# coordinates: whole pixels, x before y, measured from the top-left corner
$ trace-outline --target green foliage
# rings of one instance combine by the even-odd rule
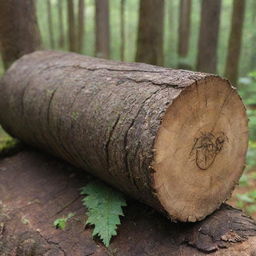
[[[93,181],[81,189],[81,195],[88,195],[82,200],[83,204],[88,210],[87,214],[88,218],[86,224],[94,225],[93,236],[98,235],[103,242],[106,247],[108,247],[110,243],[111,237],[117,235],[117,227],[120,223],[120,216],[124,216],[122,208],[127,205],[125,199],[121,193],[106,185],[98,181]]]
[[[255,213],[256,211],[256,190],[254,190],[241,194],[237,194],[236,196],[238,200],[237,203],[237,207],[242,208],[247,212],[250,214]]]
[[[54,225],[56,229],[59,229],[64,230],[67,224],[68,220],[72,218],[72,217],[76,215],[73,213],[69,213],[67,217],[59,218],[54,221],[53,225]]]
[[[21,147],[21,145],[17,140],[13,138],[3,131],[1,127],[0,128],[0,157],[10,156],[11,155],[17,152],[18,152]]]

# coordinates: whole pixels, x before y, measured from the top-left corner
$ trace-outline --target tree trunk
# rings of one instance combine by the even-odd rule
[[[189,45],[190,33],[191,13],[191,8],[192,0],[180,0],[180,5],[179,24],[179,36],[178,49],[179,57],[183,58],[187,57]]]
[[[79,0],[78,9],[78,36],[77,34],[78,42],[78,52],[82,53],[83,52],[84,44],[84,19],[85,19],[84,15],[84,11],[85,7],[84,4],[84,0]]]
[[[54,41],[53,35],[54,35],[53,31],[53,27],[52,14],[51,1],[49,0],[47,0],[47,7],[48,23],[49,37],[50,41],[50,45],[51,49],[54,49],[55,46]]]
[[[58,42],[59,48],[64,48],[65,42],[64,37],[64,33],[63,16],[63,0],[58,0],[58,10],[59,26],[59,38]]]
[[[163,45],[164,11],[164,0],[140,0],[139,18],[138,33],[137,45],[136,62],[143,62],[156,65],[163,65],[164,61],[163,54]]]
[[[75,24],[74,9],[74,5],[73,0],[67,0],[68,22],[68,29],[69,47],[69,51],[73,51],[73,52],[77,50],[76,45],[76,41]]]
[[[40,48],[40,36],[36,19],[34,1],[32,0],[26,0],[22,1],[18,0],[5,0],[1,1],[0,16],[0,37],[1,53],[5,69],[7,69],[15,60],[19,58],[23,55],[34,51]]]
[[[233,0],[233,11],[232,16],[231,29],[229,38],[228,49],[227,59],[226,60],[225,75],[228,79],[234,83],[236,83],[238,78],[239,72],[239,64],[240,54],[242,39],[242,31],[244,18],[245,8],[245,0]]]
[[[91,228],[83,228],[86,220],[85,209],[82,205],[79,193],[80,188],[88,183],[92,178],[82,174],[75,169],[48,156],[30,151],[24,151],[14,156],[0,161],[1,198],[0,209],[0,227],[1,233],[0,256],[9,256],[34,255],[32,256],[53,255],[82,256],[89,255],[106,256],[110,255],[119,256],[142,256],[146,255],[163,256],[200,256],[204,255],[219,256],[254,256],[256,251],[256,225],[254,221],[246,216],[240,211],[226,205],[207,218],[203,221],[191,224],[173,223],[145,206],[132,201],[128,201],[128,205],[124,210],[125,215],[119,228],[117,236],[112,239],[110,247],[106,248],[97,240],[93,240]],[[65,217],[71,212],[76,214],[68,222],[64,231],[55,229],[53,223],[56,219]]]
[[[197,68],[197,70],[204,72],[216,73],[217,65],[217,53],[218,37],[220,18],[221,0],[202,0],[201,13],[200,32],[198,44]]]
[[[250,70],[256,70],[256,51],[255,47],[256,37],[256,32],[254,28],[252,37],[251,42],[251,49],[250,66]],[[252,19],[252,23],[255,28],[256,24],[256,1],[253,0],[251,3],[252,13],[253,11]]]
[[[96,37],[96,41],[95,56],[103,58],[109,58],[110,56],[110,37],[109,16],[109,1],[107,0],[95,0],[95,4],[96,6],[95,11],[95,15]]]
[[[219,77],[201,73],[163,68],[144,64],[114,62],[75,54],[49,51],[42,51],[27,56],[17,61],[15,66],[8,71],[1,82],[0,91],[0,122],[9,133],[27,143],[46,150],[68,161],[78,167],[85,169],[121,190],[163,212],[172,219],[183,221],[196,221],[202,219],[219,207],[222,202],[229,197],[243,170],[248,141],[247,119],[244,106],[237,93],[226,80]]]
[[[123,62],[124,58],[125,50],[125,0],[121,0],[120,7],[120,36],[121,40],[120,51],[120,58]]]

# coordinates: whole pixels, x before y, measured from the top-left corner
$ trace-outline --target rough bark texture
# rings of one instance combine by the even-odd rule
[[[0,16],[0,38],[1,52],[4,65],[6,70],[11,64],[13,62],[25,54],[32,52],[40,48],[40,37],[35,14],[35,8],[33,0],[5,0],[1,1]]]
[[[52,14],[52,10],[51,1],[49,0],[47,0],[47,7],[48,23],[48,29],[49,33],[50,45],[51,49],[54,49],[55,45],[54,39],[53,26]]]
[[[107,0],[95,0],[95,15],[96,37],[96,41],[95,56],[103,58],[109,58],[110,56],[110,36],[109,15],[109,1]]]
[[[172,256],[210,255],[215,256],[253,256],[256,252],[256,225],[254,221],[246,216],[240,211],[229,206],[225,205],[204,221],[192,224],[174,224],[164,218],[156,212],[144,205],[128,200],[128,207],[124,208],[125,215],[118,230],[118,235],[112,239],[111,246],[107,250],[97,238],[93,240],[91,228],[83,228],[86,220],[85,209],[82,205],[79,189],[93,178],[74,168],[51,157],[27,150],[14,156],[0,160],[0,189],[1,193],[0,212],[0,256],[7,256],[40,256],[44,255],[57,256],[83,256],[87,255],[102,256],[144,256],[148,255],[161,256],[165,255]],[[68,223],[65,231],[55,229],[53,223],[55,219],[65,217],[71,212],[77,214]]]
[[[84,0],[79,0],[78,7],[78,33],[77,37],[78,39],[78,52],[83,52],[84,46],[84,34],[85,14],[85,9]]]
[[[63,0],[58,0],[58,5],[57,3],[58,11],[58,21],[59,31],[59,35],[58,42],[59,48],[64,48],[65,42],[64,32],[63,15]]]
[[[136,62],[142,62],[157,65],[163,65],[164,61],[163,54],[163,35],[164,13],[164,0],[140,0],[139,16],[138,35],[137,43]]]
[[[192,0],[180,0],[180,4],[179,24],[179,33],[178,52],[180,57],[186,57],[188,53],[189,43],[190,36],[190,32],[191,8]]]
[[[74,8],[74,4],[73,0],[67,0],[67,8],[68,16],[67,14],[68,28],[68,35],[69,47],[69,51],[75,52],[77,50],[76,45],[76,32],[75,23]]]
[[[170,205],[175,201],[175,208],[167,211],[167,216],[184,221],[195,221],[203,218],[217,208],[229,196],[243,169],[248,137],[247,124],[244,107],[239,97],[226,81],[216,76],[189,71],[168,69],[144,64],[115,62],[83,56],[77,54],[48,51],[41,51],[23,57],[12,66],[2,79],[0,85],[0,122],[9,133],[27,143],[48,151],[68,161],[78,167],[83,168],[129,194],[161,211],[166,211],[167,207],[163,202],[166,193],[161,191],[162,188],[172,189],[165,198]],[[179,186],[164,184],[179,178]],[[203,200],[193,204],[194,197]],[[177,137],[177,145],[170,146]],[[186,205],[178,206],[176,202],[181,202]],[[178,197],[169,199],[178,192]],[[158,159],[165,155],[163,162]],[[180,198],[184,193],[185,201]],[[204,155],[210,150],[209,156]],[[181,167],[176,171],[176,165]],[[179,174],[172,173],[172,169]],[[211,146],[205,148],[204,144]],[[216,155],[220,152],[215,162]],[[211,112],[209,116],[208,106]]]
[[[123,62],[124,58],[125,52],[125,0],[121,0],[120,7],[120,36],[121,40],[120,51],[120,58]]]
[[[213,73],[216,73],[217,63],[217,53],[218,37],[220,20],[221,0],[202,0],[201,11],[200,33],[199,38],[198,45],[197,68],[198,71]]]
[[[233,0],[233,7],[232,18],[230,36],[229,35],[228,52],[227,58],[226,60],[225,75],[228,79],[234,83],[236,83],[238,78],[239,72],[239,63],[240,55],[242,40],[242,31],[244,18],[245,8],[245,0]]]

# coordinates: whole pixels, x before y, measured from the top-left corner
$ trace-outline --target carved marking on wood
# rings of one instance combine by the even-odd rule
[[[207,170],[214,162],[218,153],[222,150],[225,141],[227,141],[227,138],[223,132],[219,133],[215,135],[209,132],[210,133],[203,133],[200,137],[196,138],[191,152],[191,156],[192,155],[196,157],[194,159],[199,169],[203,170]]]

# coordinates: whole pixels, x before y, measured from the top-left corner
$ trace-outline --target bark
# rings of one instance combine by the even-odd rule
[[[59,28],[59,37],[58,42],[59,48],[64,48],[65,42],[64,32],[63,15],[63,0],[58,0],[58,12]]]
[[[96,4],[95,11],[95,17],[96,37],[96,41],[95,56],[103,58],[109,58],[110,56],[110,37],[109,16],[109,1],[107,0],[95,0],[95,6]]]
[[[157,65],[163,65],[164,61],[163,54],[163,37],[164,15],[164,0],[140,0],[139,18],[138,33],[137,45],[136,62],[142,62]]]
[[[50,41],[50,45],[51,49],[54,49],[55,45],[54,40],[53,24],[52,17],[52,12],[51,1],[49,0],[47,0],[47,7],[48,23],[49,37]]]
[[[204,72],[216,73],[217,65],[217,51],[218,39],[220,19],[221,4],[221,0],[202,0],[201,10],[201,14],[200,31],[198,45],[197,66],[197,70]]]
[[[121,0],[120,15],[120,36],[121,40],[120,51],[120,58],[123,62],[124,58],[125,50],[125,0]]]
[[[0,37],[1,53],[5,69],[7,69],[15,60],[19,58],[23,55],[34,51],[40,48],[40,36],[37,23],[35,12],[35,6],[33,0],[27,0],[23,1],[17,0],[7,0],[1,1],[0,16]]]
[[[76,32],[75,25],[74,8],[74,4],[73,0],[67,0],[67,6],[68,16],[67,14],[68,22],[68,33],[69,47],[69,51],[74,52],[77,50],[76,45],[76,35],[75,30]]]
[[[244,18],[245,8],[245,0],[233,0],[233,5],[232,18],[230,36],[229,34],[228,52],[226,62],[225,71],[225,75],[228,79],[234,83],[236,83],[238,78],[239,72],[239,63],[240,55],[242,40],[242,31]]]
[[[84,19],[85,19],[84,15],[85,11],[84,13],[85,8],[84,4],[84,0],[79,0],[78,9],[78,36],[77,34],[78,40],[78,52],[82,53],[84,48]]]
[[[55,256],[68,255],[82,256],[86,255],[105,256],[111,255],[118,256],[138,256],[149,255],[160,256],[164,255],[173,256],[209,255],[214,256],[251,256],[256,254],[256,226],[253,220],[245,216],[242,212],[227,205],[223,205],[220,209],[203,221],[191,224],[172,223],[144,205],[132,201],[128,201],[128,207],[124,208],[125,216],[121,219],[121,224],[118,228],[118,235],[112,239],[110,247],[106,249],[98,239],[93,240],[91,228],[84,228],[84,223],[86,219],[85,209],[82,205],[79,193],[80,188],[85,185],[93,178],[83,174],[74,168],[51,157],[27,150],[20,153],[15,156],[0,161],[1,198],[0,209],[0,252],[1,256],[12,256],[31,255],[35,256],[48,255]],[[75,217],[71,218],[64,231],[55,229],[52,223],[58,218],[66,217],[71,212],[76,213]]]
[[[0,84],[0,123],[12,135],[27,143],[47,151],[97,176],[121,190],[165,213],[170,218],[185,221],[194,221],[202,219],[216,209],[227,198],[238,181],[244,166],[248,140],[247,119],[244,107],[239,96],[226,80],[204,73],[163,68],[139,63],[123,63],[88,57],[76,54],[50,51],[41,51],[24,57],[16,62],[15,66],[6,73]]]
[[[185,58],[186,57],[187,57],[189,45],[190,33],[191,13],[191,8],[192,0],[180,0],[180,4],[179,25],[179,36],[178,49],[179,57]]]

